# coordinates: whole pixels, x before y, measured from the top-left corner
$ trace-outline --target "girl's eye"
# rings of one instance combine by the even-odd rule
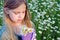
[[[20,12],[19,12],[15,14],[20,14]]]
[[[24,13],[26,12],[21,12]]]
[[[18,12],[14,14],[19,14],[21,12]]]
[[[17,14],[16,12],[15,14]]]
[[[17,14],[15,11],[14,14]]]
[[[20,14],[21,12],[14,12],[14,14]],[[22,12],[24,14],[26,12]]]

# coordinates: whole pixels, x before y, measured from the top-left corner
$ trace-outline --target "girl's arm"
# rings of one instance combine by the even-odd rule
[[[0,40],[10,40],[9,31],[7,30],[5,25],[1,27],[3,28],[0,29]]]
[[[0,30],[0,40],[8,40],[9,39],[8,32],[6,30],[6,26],[2,26],[2,28]]]
[[[4,25],[0,31],[1,35],[0,33],[0,40],[17,40],[17,37],[16,39],[15,36],[12,35],[12,36],[11,38],[11,35],[9,31],[10,30],[6,29],[6,25],[5,27]],[[14,37],[13,39],[12,37],[13,37]]]
[[[5,30],[5,27],[3,25],[2,28],[0,30],[0,39],[2,35]]]
[[[5,30],[5,26],[1,26],[3,27],[0,29],[0,40],[2,40],[2,36],[5,36],[3,34]]]

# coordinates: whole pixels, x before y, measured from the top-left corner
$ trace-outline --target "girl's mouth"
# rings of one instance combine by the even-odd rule
[[[20,19],[18,19],[18,21],[23,21]]]
[[[18,19],[18,21],[21,21],[21,19]]]

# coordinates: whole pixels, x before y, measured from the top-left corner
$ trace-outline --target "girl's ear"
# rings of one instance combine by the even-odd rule
[[[9,9],[7,8],[3,8],[4,12],[7,14],[9,14]]]

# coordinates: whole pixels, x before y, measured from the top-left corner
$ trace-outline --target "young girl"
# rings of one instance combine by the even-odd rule
[[[34,25],[32,21],[30,19],[29,12],[28,11],[27,4],[26,0],[4,0],[4,9],[3,7],[4,11],[4,23],[5,23],[1,30],[0,31],[1,35],[0,36],[0,40],[36,40],[36,35]]]

